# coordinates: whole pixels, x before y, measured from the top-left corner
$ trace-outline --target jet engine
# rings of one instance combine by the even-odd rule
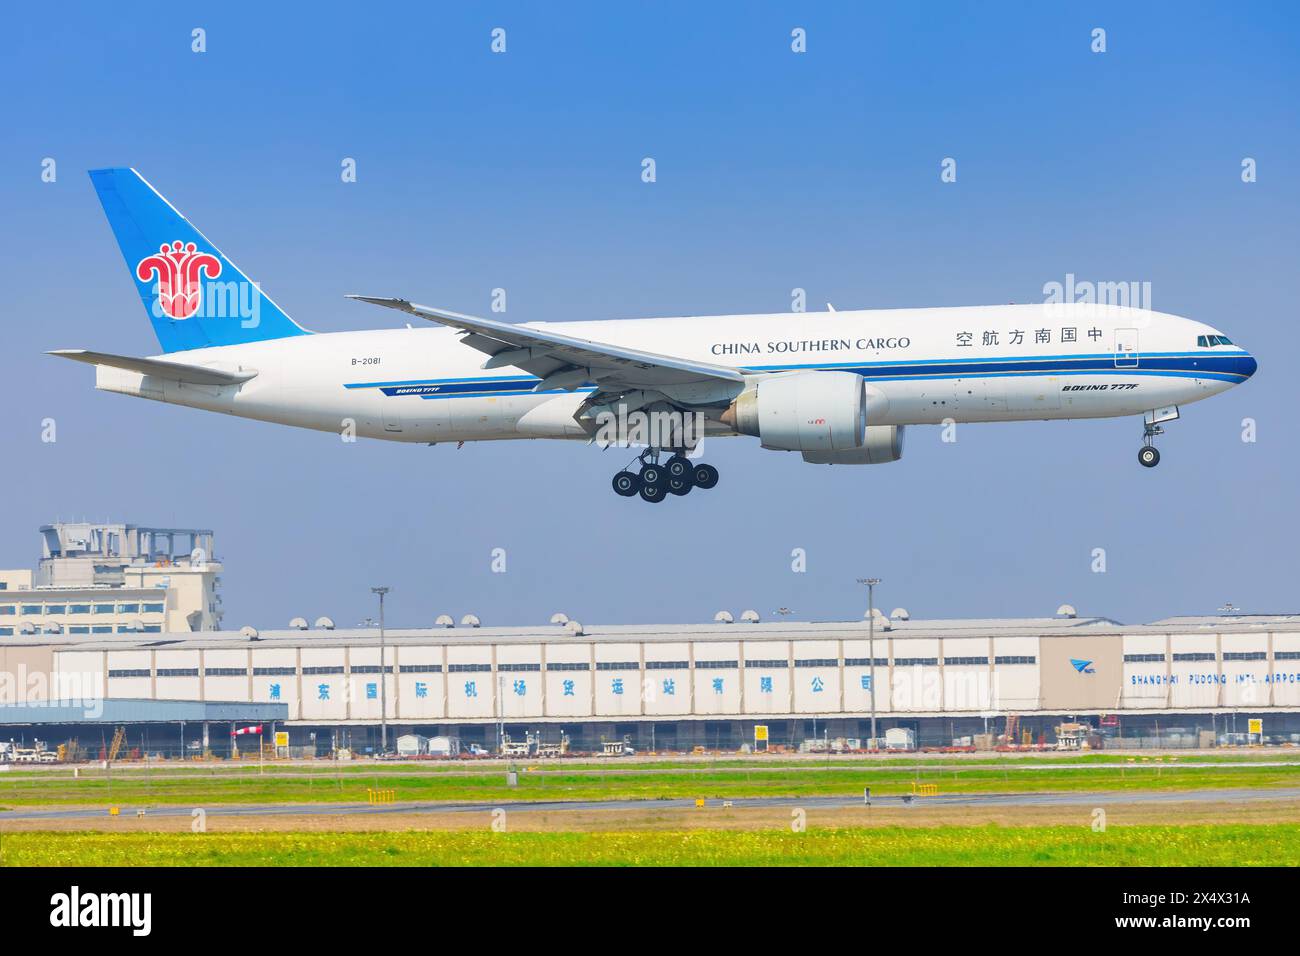
[[[806,462],[862,464],[897,460],[901,456],[902,428],[898,426],[867,426],[868,416],[880,415],[889,406],[885,395],[852,372],[814,371],[759,378],[739,395],[719,418],[722,423],[743,434],[759,437],[763,448],[801,452]]]
[[[857,448],[838,452],[803,452],[802,457],[805,462],[820,464],[876,464],[896,461],[901,458],[903,449],[905,426],[891,426],[875,425],[867,427],[864,444]]]

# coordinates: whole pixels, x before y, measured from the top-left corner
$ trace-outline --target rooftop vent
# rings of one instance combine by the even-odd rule
[[[473,628],[477,628],[481,626],[481,621],[475,614],[465,614],[461,620],[461,625]]]
[[[570,635],[575,636],[582,636],[584,632],[583,626],[580,622],[571,620],[566,620],[564,626]]]
[[[731,612],[724,610],[720,610],[715,614],[713,619],[715,623],[720,623],[729,624],[734,622],[734,618]]]
[[[890,617],[895,620],[904,621],[910,620],[910,614],[907,609],[899,607],[901,608],[896,608],[891,612]]]
[[[243,626],[239,632],[241,636],[250,641],[256,641],[260,640],[259,632],[253,626]]]
[[[741,613],[741,621],[745,623],[756,623],[760,621],[760,616],[756,610],[748,609]]]
[[[1069,604],[1061,604],[1056,611],[1056,617],[1068,618],[1072,619],[1077,617],[1077,611],[1075,607]]]
[[[566,625],[569,621],[567,615],[562,612],[557,612],[551,616],[550,623],[554,625]]]
[[[335,629],[335,623],[332,618],[325,616],[320,616],[315,622],[314,626],[318,629],[331,630]]]
[[[302,617],[294,617],[289,623],[289,629],[306,630],[308,627],[308,623],[306,619]]]
[[[454,619],[449,615],[443,614],[438,616],[435,622],[435,626],[449,628],[453,628],[455,625]]]

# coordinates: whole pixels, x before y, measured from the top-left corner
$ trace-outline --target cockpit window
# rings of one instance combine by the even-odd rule
[[[1232,343],[1226,336],[1220,335],[1200,335],[1197,339],[1197,347],[1212,347],[1220,345],[1231,345]]]
[[[1230,345],[1233,343],[1225,336],[1221,335],[1217,336],[1218,344],[1223,345]]]

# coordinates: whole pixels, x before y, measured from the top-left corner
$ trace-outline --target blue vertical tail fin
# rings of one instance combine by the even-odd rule
[[[237,344],[307,334],[191,223],[132,168],[91,169],[91,180],[164,352]]]

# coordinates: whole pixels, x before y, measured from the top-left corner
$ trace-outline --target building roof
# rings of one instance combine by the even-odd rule
[[[386,628],[385,639],[389,645],[456,645],[719,641],[765,641],[861,639],[869,635],[866,619],[846,622],[790,622],[586,625],[578,635],[563,626]],[[1125,625],[1105,617],[985,619],[895,620],[884,623],[877,618],[875,633],[878,638],[910,639],[976,637],[1060,637],[1109,634],[1170,634],[1211,629],[1217,633],[1257,633],[1261,630],[1300,631],[1300,614],[1268,616],[1176,617],[1145,625]],[[328,647],[378,643],[377,627],[328,630],[261,630],[255,639],[234,631],[137,634],[75,639],[68,635],[40,635],[45,640],[22,642],[73,647],[84,650],[265,648],[288,647]],[[21,641],[5,641],[8,647]]]

